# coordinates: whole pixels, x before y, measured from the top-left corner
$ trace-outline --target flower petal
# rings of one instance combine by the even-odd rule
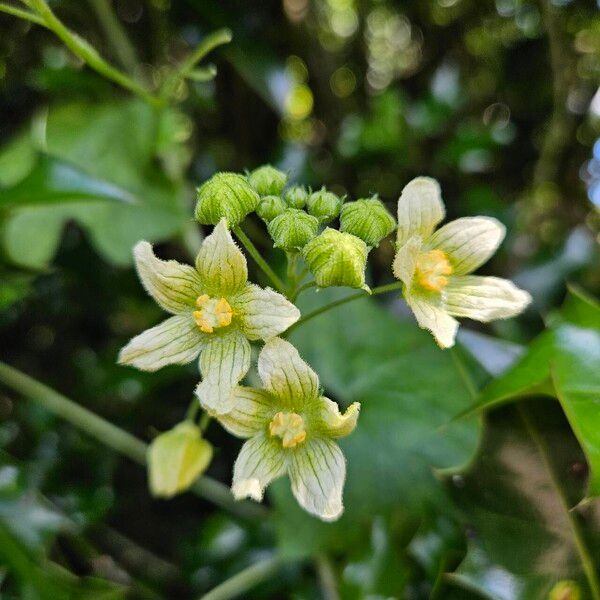
[[[266,431],[266,426],[276,412],[272,396],[265,391],[239,385],[234,392],[234,406],[230,412],[216,416],[222,426],[233,435],[242,438],[249,438],[262,431]]]
[[[211,295],[220,296],[227,296],[241,289],[246,282],[248,277],[246,259],[244,255],[235,243],[227,227],[225,219],[221,219],[218,225],[216,225],[212,233],[204,240],[196,260],[196,267],[200,276],[202,283]]]
[[[250,343],[239,330],[233,330],[221,335],[213,335],[209,336],[200,356],[199,366],[203,378],[197,387],[195,392],[204,408],[213,414],[220,415],[231,411],[235,403],[235,388],[248,371],[250,367],[251,352]]]
[[[346,471],[345,459],[338,445],[333,441],[326,439],[313,438],[293,452],[289,468],[292,491],[298,502],[304,509],[325,521],[334,521],[343,513],[342,494]]]
[[[173,314],[179,314],[193,307],[196,299],[201,293],[201,281],[197,272],[193,267],[179,263],[173,260],[165,261],[157,258],[154,254],[151,244],[145,241],[139,241],[134,248],[134,257],[136,266],[141,282],[146,290],[163,309]]]
[[[262,339],[266,340],[276,336],[284,331],[300,318],[300,312],[295,305],[288,301],[283,295],[268,288],[264,289],[254,284],[247,284],[243,290],[230,300],[233,310],[239,319],[241,328],[246,336],[252,340]]]
[[[318,376],[302,359],[294,346],[281,338],[273,338],[265,344],[258,358],[258,372],[265,388],[284,403],[288,408],[301,408],[308,402],[317,398],[319,390],[319,383]]]
[[[287,455],[276,441],[261,433],[245,442],[234,464],[232,490],[234,497],[238,500],[249,497],[260,502],[263,497],[265,487],[273,480],[285,474],[287,466]]]
[[[317,426],[320,431],[329,437],[338,438],[347,436],[355,429],[360,411],[360,403],[354,402],[348,407],[344,413],[340,413],[339,407],[337,403],[325,397],[320,397],[318,407]]]
[[[454,345],[456,333],[458,328],[458,321],[448,314],[440,304],[439,300],[411,293],[405,293],[405,298],[408,304],[415,316],[420,327],[429,330],[433,335],[436,341],[441,348],[448,348]]]
[[[408,183],[404,188],[398,202],[398,225],[397,242],[399,246],[405,243],[412,236],[419,235],[423,240],[427,240],[434,230],[437,224],[442,221],[445,215],[445,210],[441,195],[439,183],[434,179],[427,177],[417,177]]]
[[[170,317],[158,325],[147,330],[132,339],[120,352],[118,360],[119,364],[130,365],[145,371],[155,371],[167,365],[189,363],[198,355],[206,338],[199,330],[192,319],[191,313]]]
[[[511,281],[495,277],[462,276],[460,277],[452,277],[445,291],[446,295],[445,303],[448,313],[455,316],[468,318],[484,322],[513,317],[521,313],[531,301],[531,297],[529,293],[516,287]]]
[[[406,243],[399,247],[393,262],[392,267],[394,276],[405,284],[410,289],[415,272],[417,259],[422,247],[422,241],[420,237],[415,236],[408,239]]]
[[[429,247],[444,251],[448,256],[453,268],[453,275],[464,275],[472,272],[488,260],[495,252],[505,236],[505,228],[503,224],[491,217],[463,217],[448,223],[435,232],[428,242]]]

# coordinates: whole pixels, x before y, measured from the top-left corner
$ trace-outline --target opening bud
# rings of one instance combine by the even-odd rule
[[[369,246],[373,247],[379,245],[380,241],[393,232],[396,227],[396,221],[381,201],[376,196],[369,199],[360,199],[356,201],[345,204],[341,209],[340,220],[340,230],[354,235],[360,238]]]
[[[266,222],[268,223],[286,210],[287,206],[283,199],[279,196],[274,195],[270,195],[262,198],[256,210],[257,215]]]
[[[308,191],[302,186],[292,186],[285,192],[284,197],[285,201],[290,208],[301,209],[305,207],[308,196]]]
[[[287,174],[269,165],[264,165],[252,171],[247,178],[249,183],[260,196],[279,195],[282,191],[286,184],[288,179]]]
[[[332,192],[328,191],[323,187],[322,189],[312,193],[307,200],[307,207],[309,213],[319,219],[320,223],[327,223],[338,217],[344,200]]]
[[[301,210],[289,208],[268,223],[268,230],[274,242],[274,246],[282,249],[288,251],[300,250],[311,240],[316,236],[319,224],[318,220],[314,217]]]

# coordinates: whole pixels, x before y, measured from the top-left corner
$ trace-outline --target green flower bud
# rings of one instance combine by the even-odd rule
[[[353,235],[341,232],[331,228],[326,228],[321,234],[304,246],[303,255],[310,270],[314,277],[318,287],[344,286],[369,290],[365,282],[365,273],[368,249],[364,241]]]
[[[157,436],[151,443],[148,449],[148,460],[149,482],[151,492],[154,496],[168,498],[186,490],[205,470],[210,463],[213,451],[210,443],[202,439],[200,429],[190,421],[184,421],[172,429]]]
[[[283,199],[279,196],[274,195],[270,195],[262,198],[256,210],[256,212],[261,219],[268,223],[287,209],[287,206]]]
[[[269,165],[265,165],[257,168],[249,174],[247,180],[260,196],[279,195],[287,183],[287,174]]]
[[[291,251],[300,249],[317,235],[319,221],[314,217],[301,210],[291,208],[287,208],[285,211],[273,219],[268,225],[268,231],[274,241],[274,246],[287,251]]]
[[[580,586],[574,580],[563,580],[556,583],[550,591],[548,596],[548,600],[580,600],[581,596]]]
[[[323,187],[322,189],[312,193],[307,200],[307,207],[310,214],[316,217],[323,223],[328,223],[338,216],[342,207],[343,201],[340,197],[333,193],[328,191]]]
[[[225,217],[229,227],[235,227],[251,212],[255,210],[260,200],[259,196],[243,175],[225,172],[216,174],[197,189],[197,203],[195,211],[195,219],[202,224],[218,224],[221,218]]]
[[[305,205],[308,197],[308,193],[306,189],[302,186],[292,186],[284,193],[284,198],[288,206],[292,208],[298,209],[302,209]]]
[[[377,246],[381,240],[390,234],[396,228],[396,221],[384,205],[377,197],[367,199],[360,199],[356,201],[345,204],[341,210],[340,221],[340,230],[344,232],[350,233],[360,238],[370,246]]]

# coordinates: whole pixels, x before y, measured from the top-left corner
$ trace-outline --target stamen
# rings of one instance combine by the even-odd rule
[[[213,333],[214,329],[227,326],[231,324],[233,316],[233,311],[228,301],[224,298],[212,298],[205,293],[197,298],[196,303],[200,310],[194,311],[192,315],[195,322],[201,330],[206,333]]]
[[[276,436],[282,438],[282,446],[285,448],[293,448],[306,440],[306,432],[304,428],[304,421],[302,417],[295,413],[288,413],[278,412],[273,418],[269,425],[269,431],[272,436]]]
[[[442,250],[431,250],[420,255],[417,260],[415,275],[416,280],[425,289],[436,292],[440,292],[448,283],[448,275],[452,275],[453,269],[447,256]]]

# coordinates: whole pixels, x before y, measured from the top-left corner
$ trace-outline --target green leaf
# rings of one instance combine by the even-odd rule
[[[309,554],[325,548],[346,548],[368,536],[372,517],[381,514],[400,513],[404,518],[417,517],[430,505],[444,506],[447,501],[444,490],[434,475],[433,467],[443,468],[466,463],[475,451],[479,429],[476,421],[460,422],[442,431],[437,430],[457,409],[468,404],[471,397],[453,356],[437,348],[431,337],[412,323],[396,319],[373,300],[367,299],[347,304],[309,322],[294,333],[292,340],[308,363],[318,372],[326,394],[337,399],[344,407],[354,400],[362,403],[358,426],[354,433],[339,442],[347,459],[348,472],[344,493],[345,514],[334,524],[324,524],[302,512],[289,491],[289,482],[283,479],[272,486],[272,496],[277,508],[280,545],[283,552],[290,554]],[[312,295],[313,306],[302,306],[303,311],[340,296],[334,292],[324,291]]]

